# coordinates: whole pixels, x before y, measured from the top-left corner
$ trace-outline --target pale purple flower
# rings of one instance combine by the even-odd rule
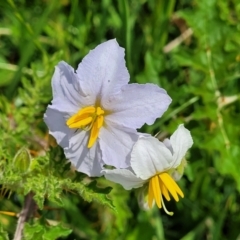
[[[189,148],[192,146],[193,142],[190,132],[181,124],[170,138],[160,142],[157,138],[151,137],[140,137],[138,141],[134,144],[131,156],[130,164],[131,168],[127,169],[123,169],[103,170],[102,172],[107,179],[120,184],[127,190],[143,187],[143,191],[147,190],[148,194],[148,206],[150,209],[155,201],[159,208],[163,207],[166,213],[172,215],[172,212],[168,212],[164,204],[163,195],[168,202],[171,194],[175,201],[179,201],[179,196],[184,197],[183,193],[175,181],[179,179],[183,173],[185,162],[186,162],[184,157]]]
[[[72,163],[78,171],[83,172],[91,176],[97,176],[101,175],[101,169],[104,164],[115,166],[117,168],[125,168],[129,166],[130,162],[130,154],[133,145],[137,140],[139,136],[136,129],[141,127],[144,123],[153,124],[156,118],[161,117],[168,107],[171,101],[166,91],[153,84],[128,84],[129,80],[129,74],[125,65],[124,54],[124,49],[119,46],[116,40],[110,40],[99,45],[86,56],[79,65],[76,71],[66,63],[62,61],[57,65],[52,79],[53,99],[44,116],[44,120],[49,128],[50,134],[54,136],[59,145],[63,147],[66,156]]]

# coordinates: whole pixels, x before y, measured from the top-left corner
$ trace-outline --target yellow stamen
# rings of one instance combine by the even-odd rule
[[[104,119],[102,115],[100,116],[98,116],[97,119],[97,125],[99,129],[103,126],[103,121]]]
[[[163,196],[165,197],[167,201],[170,201],[170,198],[169,193],[167,189],[161,180],[160,181],[160,187],[162,191]]]
[[[100,128],[99,130],[98,126],[98,122],[96,121],[95,121],[92,127],[90,134],[90,136],[88,144],[88,148],[91,148],[95,142],[98,136]]]
[[[89,107],[83,108],[77,112],[77,113],[72,116],[67,120],[66,124],[70,127],[71,124],[75,122],[79,121],[86,118],[86,117],[90,116],[96,112],[95,107],[91,106]]]
[[[152,180],[152,184],[153,190],[154,198],[158,207],[161,208],[161,192],[160,187],[159,180],[158,176],[154,176],[153,178],[152,176],[151,182]]]
[[[162,181],[165,186],[171,194],[177,203],[179,200],[179,198],[177,194],[179,194],[183,199],[184,195],[183,193],[176,183],[168,173],[163,173],[159,174],[159,177]]]
[[[153,176],[149,181],[148,198],[148,205],[151,209],[153,200],[155,200],[157,205],[160,208],[164,207],[163,208],[167,214],[172,215],[173,215],[173,212],[169,212],[166,208],[163,200],[163,196],[165,197],[167,201],[170,201],[170,197],[169,193],[173,196],[174,200],[178,202],[180,200],[179,199],[178,195],[182,197],[183,199],[184,195],[183,193],[177,184],[169,174],[165,172]]]
[[[92,147],[96,141],[99,134],[100,129],[103,125],[104,121],[104,109],[103,111],[101,107],[96,107],[90,106],[81,109],[67,120],[66,123],[69,128],[79,128],[86,131],[91,130],[89,139],[88,144],[88,148]]]
[[[99,107],[97,107],[97,111],[96,112],[97,116],[101,116],[100,115],[104,114],[104,111]]]
[[[69,128],[80,128],[84,127],[92,122],[93,118],[91,117],[87,117],[85,118],[80,120],[79,118],[77,121],[76,121],[72,123],[71,124],[70,126],[69,124]]]

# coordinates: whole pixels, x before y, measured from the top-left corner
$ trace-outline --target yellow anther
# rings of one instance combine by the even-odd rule
[[[99,134],[100,129],[103,125],[104,119],[104,115],[103,117],[104,111],[101,107],[96,107],[91,106],[80,109],[76,114],[75,114],[68,119],[66,123],[69,128],[79,128],[86,131],[91,130],[89,138],[88,147],[89,149],[93,146],[96,141]]]
[[[91,114],[95,113],[96,109],[96,108],[92,106],[88,106],[90,107],[87,107],[80,109],[78,113],[79,115],[84,114],[86,113]]]
[[[98,136],[99,132],[98,124],[96,120],[93,125],[91,130],[88,144],[88,148],[91,148],[95,142]]]
[[[162,191],[162,195],[166,198],[167,201],[170,201],[170,198],[169,193],[167,189],[163,183],[164,182],[160,181],[160,187]]]
[[[70,124],[69,127],[70,128],[80,128],[84,127],[92,122],[93,118],[91,117],[87,117],[81,120],[79,118],[78,121],[76,121]]]
[[[162,181],[166,188],[177,202],[179,201],[179,199],[178,195],[180,195],[183,199],[184,195],[183,193],[177,184],[169,174],[165,172],[166,173],[163,173],[159,174],[159,177]]]
[[[102,116],[98,116],[97,119],[97,125],[99,129],[103,126],[104,117],[101,115]]]
[[[173,216],[173,212],[169,212],[166,208],[163,200],[163,196],[165,197],[168,202],[170,199],[170,197],[169,193],[172,195],[175,201],[179,201],[179,199],[178,195],[182,197],[183,199],[184,195],[183,193],[177,184],[169,174],[165,172],[153,176],[149,181],[148,196],[148,205],[151,209],[152,205],[154,199],[156,203],[159,208],[163,207],[166,213]]]
[[[97,116],[103,115],[104,114],[104,110],[103,110],[99,107],[97,107],[97,111],[96,112]]]
[[[70,128],[81,128],[81,126],[79,126],[79,124],[75,127],[71,127],[72,124],[80,121],[92,116],[95,112],[95,107],[91,106],[89,107],[87,107],[80,109],[77,113],[70,117],[66,123]],[[86,126],[88,124],[87,122]]]

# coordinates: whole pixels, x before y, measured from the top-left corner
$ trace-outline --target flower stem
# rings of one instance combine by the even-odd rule
[[[23,231],[25,222],[33,215],[36,210],[37,206],[34,200],[33,199],[34,194],[31,192],[25,196],[24,205],[22,210],[19,215],[19,218],[17,224],[16,230],[14,235],[14,239],[12,240],[21,240],[23,236]]]

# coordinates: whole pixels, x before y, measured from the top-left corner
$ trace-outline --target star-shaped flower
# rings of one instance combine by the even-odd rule
[[[166,213],[172,215],[172,212],[168,212],[164,204],[163,195],[168,202],[170,199],[170,193],[175,201],[179,201],[179,196],[184,197],[183,193],[175,181],[175,175],[179,179],[182,172],[179,168],[185,161],[184,156],[193,143],[193,141],[189,131],[182,125],[180,125],[170,138],[161,142],[157,139],[153,137],[140,137],[134,146],[131,155],[131,169],[125,169],[103,170],[103,173],[107,179],[120,184],[126,189],[129,190],[133,188],[138,188],[144,186],[148,186],[148,207],[151,208],[154,200],[159,208],[163,207]]]
[[[133,145],[137,140],[139,136],[136,129],[141,127],[144,123],[151,124],[166,111],[171,101],[166,91],[153,84],[128,84],[129,80],[129,74],[125,65],[124,54],[124,49],[119,46],[116,40],[111,40],[99,45],[86,56],[79,65],[76,71],[66,63],[62,61],[56,66],[52,81],[53,97],[52,104],[48,106],[47,110],[44,116],[44,120],[49,128],[50,132],[56,139],[59,145],[63,147],[66,157],[74,164],[78,171],[84,172],[90,176],[100,176],[103,164],[111,165],[117,168],[125,168],[129,166],[130,162],[130,154]]]

